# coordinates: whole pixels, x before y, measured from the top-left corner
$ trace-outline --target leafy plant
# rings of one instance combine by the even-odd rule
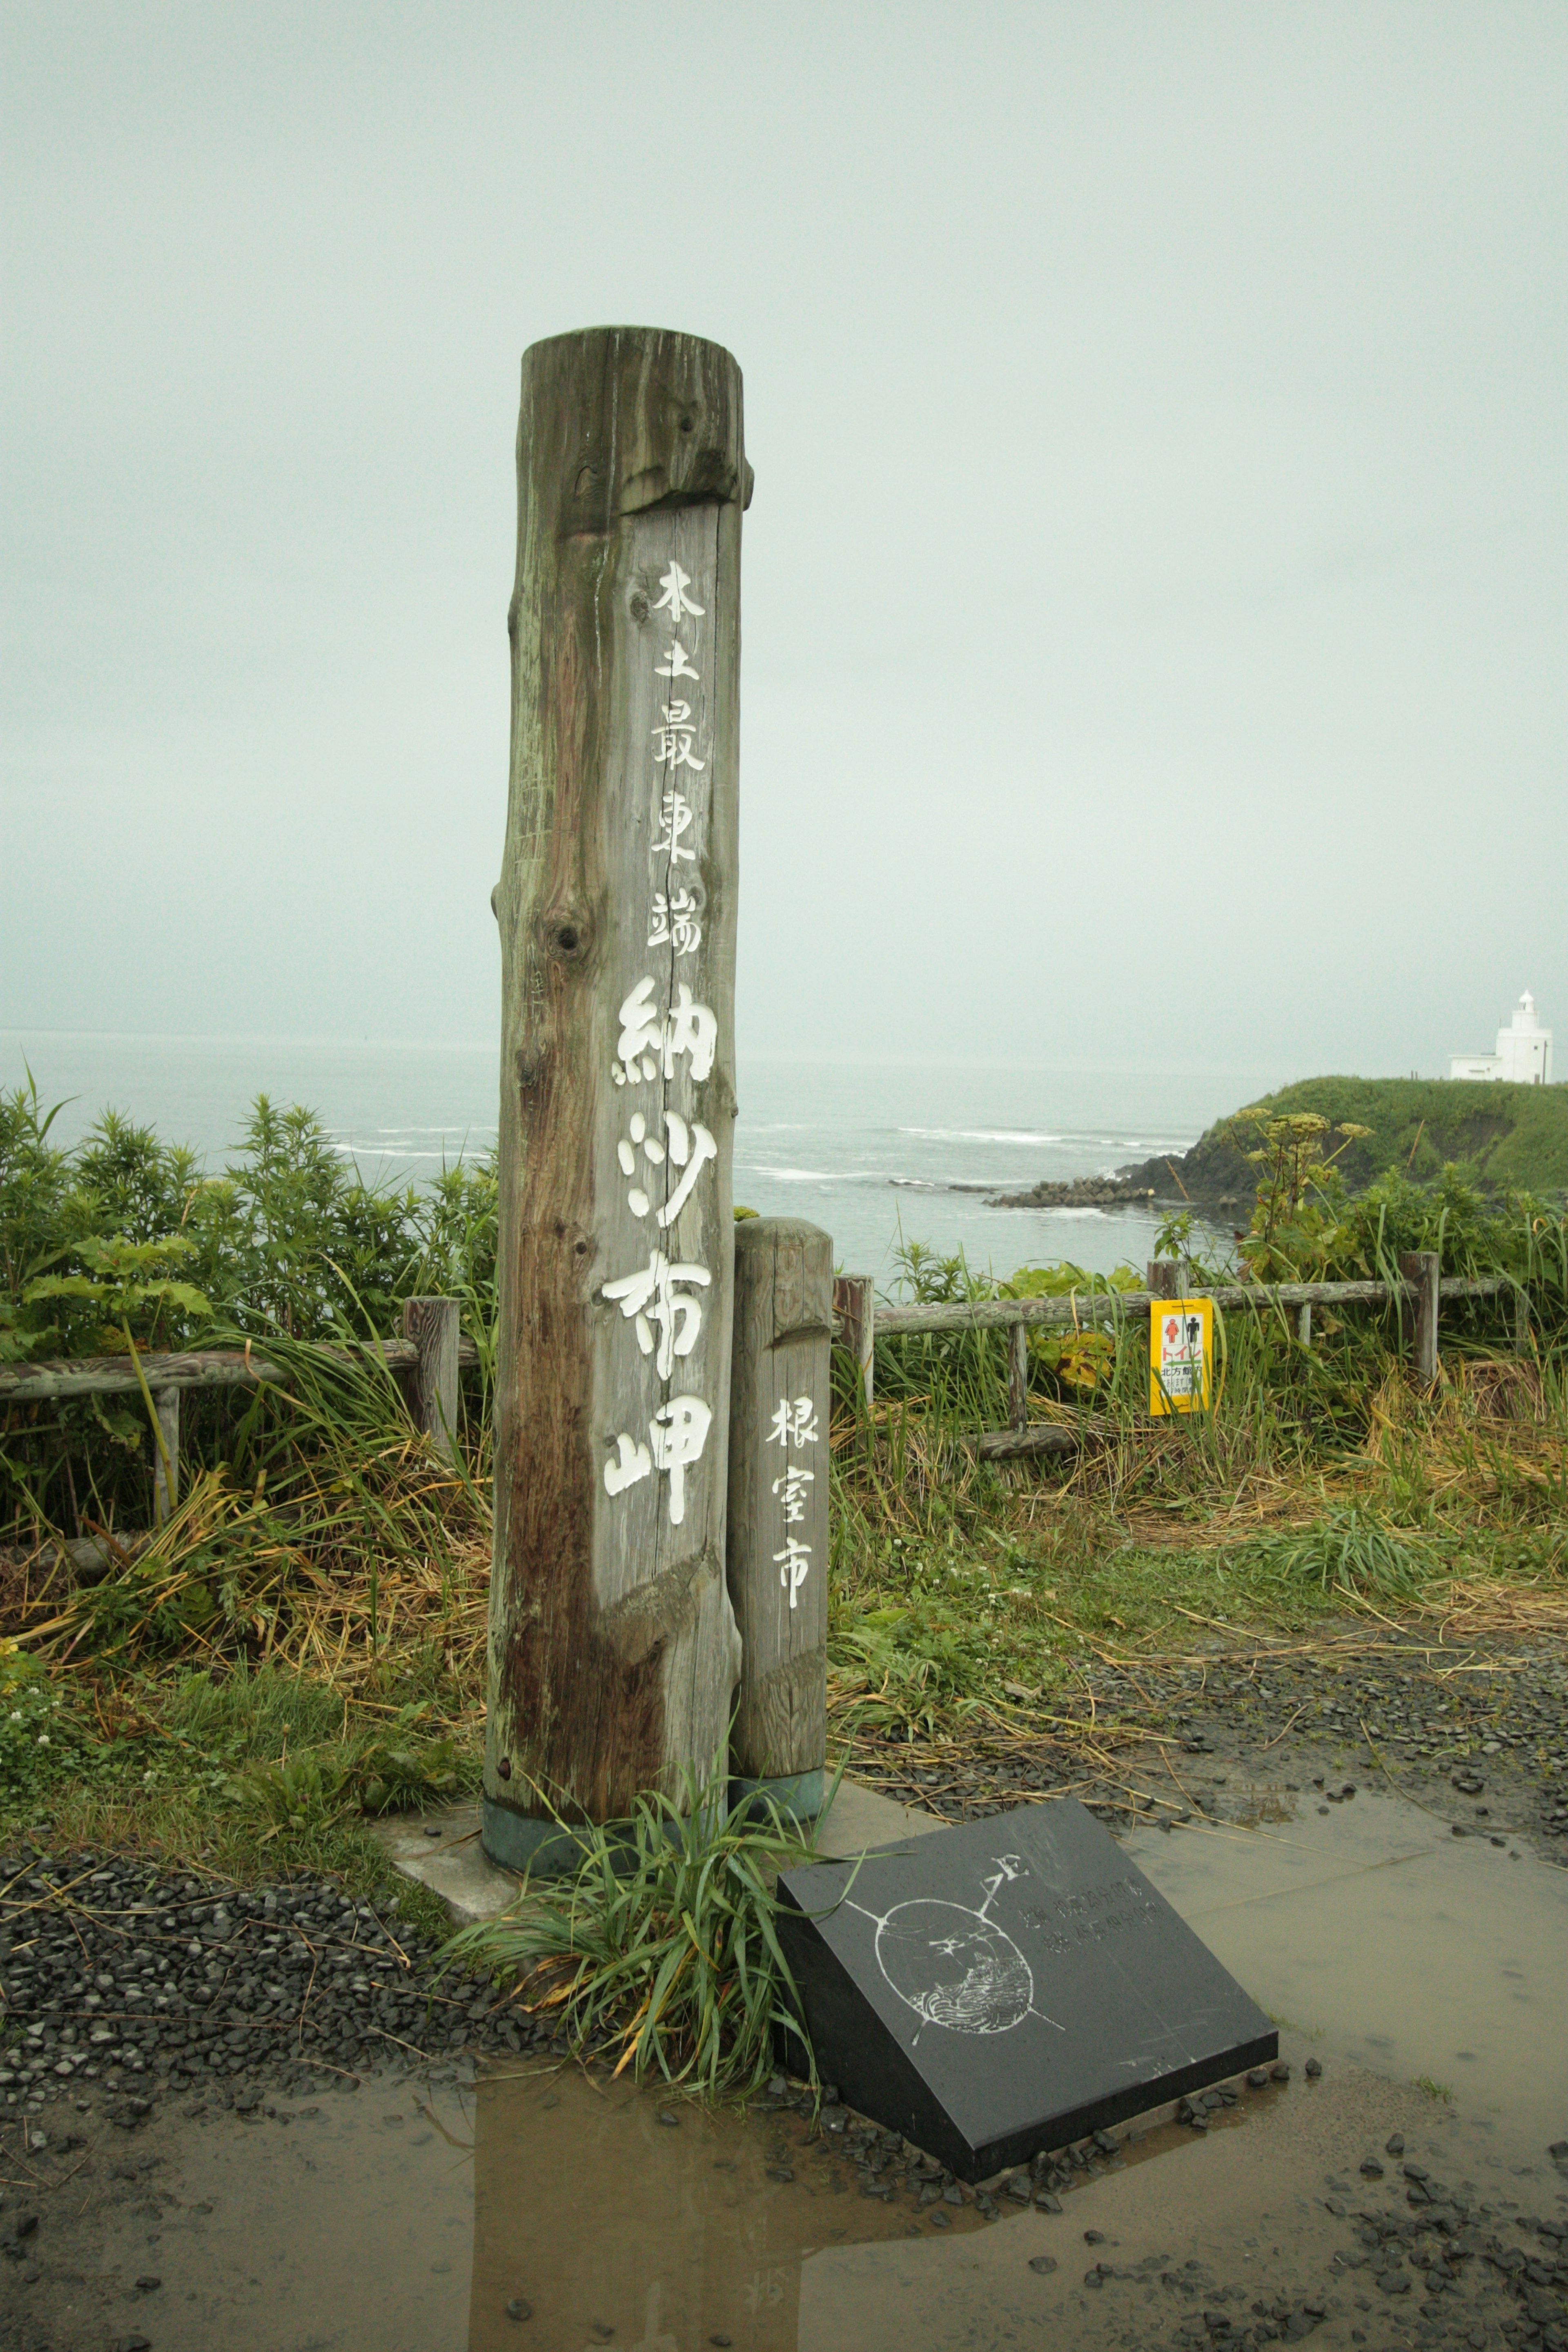
[[[748,1802],[729,1803],[727,1771],[721,1758],[704,1784],[687,1773],[679,1805],[658,1792],[640,1798],[629,1820],[603,1826],[557,1822],[584,1849],[580,1864],[565,1878],[530,1885],[510,1912],[461,1930],[446,1948],[448,1963],[487,1971],[530,2013],[552,2012],[574,2053],[615,2057],[615,2068],[713,2096],[754,2092],[772,2069],[774,2029],[784,2027],[804,2037],[793,1979],[776,1937],[772,1881],[777,1869],[815,1858],[814,1842],[771,1806],[762,1822],[752,1821]]]

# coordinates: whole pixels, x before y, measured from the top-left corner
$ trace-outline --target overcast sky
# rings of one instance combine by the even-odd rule
[[[1566,8],[1552,5],[72,5],[4,6],[5,757],[0,1022],[5,1025],[475,1041],[497,1032],[500,961],[488,902],[504,828],[518,357],[532,340],[601,321],[659,324],[716,338],[741,361],[756,488],[744,535],[740,1042],[742,1053],[1431,1072],[1479,1049],[1527,983],[1568,1055],[1568,731],[1564,673]]]

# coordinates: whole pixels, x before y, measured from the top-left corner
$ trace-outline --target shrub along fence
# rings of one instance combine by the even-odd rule
[[[247,1343],[244,1348],[123,1355],[0,1366],[0,1408],[96,1394],[142,1393],[156,1423],[153,1504],[154,1526],[163,1525],[178,1499],[180,1474],[180,1400],[185,1390],[289,1384],[290,1373],[259,1347]],[[456,1454],[459,1371],[479,1362],[478,1349],[459,1333],[460,1302],[448,1297],[408,1297],[402,1306],[402,1339],[318,1346],[326,1354],[382,1364],[401,1387],[415,1423],[449,1460]],[[136,1531],[110,1538],[90,1535],[64,1545],[75,1570],[85,1581],[105,1571],[142,1538]]]
[[[1028,1339],[1031,1330],[1107,1325],[1120,1332],[1173,1297],[1209,1298],[1219,1313],[1270,1311],[1293,1314],[1298,1339],[1310,1346],[1314,1306],[1369,1304],[1395,1307],[1408,1339],[1415,1373],[1428,1385],[1437,1377],[1439,1321],[1443,1302],[1514,1296],[1514,1346],[1529,1343],[1529,1297],[1523,1286],[1507,1276],[1442,1276],[1436,1251],[1402,1254],[1399,1280],[1204,1285],[1178,1262],[1150,1263],[1145,1291],[1088,1288],[1062,1297],[959,1300],[887,1306],[876,1301],[872,1276],[838,1276],[834,1293],[836,1338],[856,1360],[868,1409],[873,1401],[875,1340],[931,1333],[1005,1331],[1009,1335],[1008,1428],[981,1433],[976,1446],[981,1458],[1004,1460],[1077,1451],[1075,1433],[1054,1423],[1027,1423]]]

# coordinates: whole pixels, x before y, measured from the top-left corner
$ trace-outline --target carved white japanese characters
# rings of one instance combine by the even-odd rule
[[[780,1568],[780,1584],[788,1593],[789,1607],[792,1611],[796,1608],[799,1588],[804,1582],[809,1569],[811,1547],[793,1537],[786,1537],[784,1549],[774,1554],[773,1560]]]
[[[642,980],[620,1007],[621,1030],[616,1047],[616,1083],[635,1085],[656,1078],[661,1067],[666,1079],[674,1077],[676,1059],[687,1055],[690,1078],[700,1083],[712,1072],[719,1030],[716,1017],[709,1006],[694,1002],[689,985],[679,982],[676,1004],[664,1013],[651,1002],[657,982],[650,976]]]
[[[655,726],[652,731],[655,740],[655,759],[660,764],[668,764],[671,770],[682,765],[700,773],[707,764],[694,755],[695,733],[690,705],[680,698],[662,706],[663,724]]]
[[[668,1479],[668,1517],[671,1525],[681,1525],[685,1514],[685,1470],[701,1457],[711,1422],[711,1408],[700,1397],[684,1394],[674,1397],[654,1414],[649,1423],[649,1445],[644,1445],[625,1432],[616,1436],[616,1458],[605,1464],[604,1479],[606,1491],[613,1496],[658,1470]]]
[[[683,794],[673,789],[661,795],[661,821],[665,828],[664,835],[654,843],[652,854],[657,857],[666,856],[673,866],[682,862],[696,863],[696,849],[683,845],[683,837],[694,822],[693,813]]]
[[[808,1498],[805,1489],[815,1483],[815,1473],[792,1464],[782,1476],[773,1482],[772,1492],[782,1497],[784,1526],[804,1523]]]
[[[633,1321],[639,1348],[644,1356],[653,1355],[658,1378],[669,1379],[675,1358],[690,1355],[701,1329],[702,1303],[680,1286],[710,1286],[712,1277],[707,1269],[698,1265],[670,1264],[663,1252],[655,1248],[645,1269],[604,1285],[604,1297],[618,1304],[625,1318]]]
[[[686,650],[678,637],[672,641],[666,662],[656,666],[656,674],[672,680],[688,677],[700,682],[700,674],[690,663]]]
[[[668,572],[661,577],[659,584],[665,593],[654,604],[653,611],[668,611],[672,627],[678,627],[684,614],[702,617],[706,608],[691,601],[685,593],[691,583],[689,575],[672,559]]]
[[[805,1444],[817,1443],[818,1425],[816,1409],[811,1397],[802,1397],[795,1400],[784,1400],[776,1406],[767,1443],[775,1443],[788,1450],[792,1445],[798,1450]]]
[[[649,1429],[656,1465],[668,1477],[668,1511],[671,1525],[679,1525],[684,1517],[685,1469],[700,1458],[711,1422],[711,1409],[702,1399],[689,1395],[674,1396],[654,1417]]]
[[[657,1213],[657,1223],[662,1230],[673,1223],[689,1198],[702,1168],[718,1156],[718,1141],[701,1122],[689,1123],[679,1114],[668,1110],[663,1113],[668,1146],[652,1132],[641,1111],[632,1114],[627,1137],[617,1143],[617,1158],[625,1176],[638,1176],[637,1150],[651,1169],[668,1164],[684,1171],[673,1192]],[[627,1202],[635,1216],[645,1219],[651,1205],[648,1194],[639,1181],[628,1189]]]
[[[784,1549],[772,1556],[780,1571],[780,1585],[788,1594],[788,1606],[793,1612],[798,1605],[797,1596],[811,1566],[811,1546],[787,1532],[789,1527],[805,1522],[807,1498],[805,1488],[815,1483],[815,1474],[791,1463],[773,1484],[772,1491],[781,1498],[785,1536]],[[775,1408],[766,1444],[778,1444],[788,1454],[818,1442],[818,1416],[812,1398],[806,1396],[782,1400]]]
[[[652,609],[668,620],[668,636],[654,673],[669,683],[669,698],[658,704],[662,720],[650,729],[659,814],[649,853],[661,887],[651,889],[646,944],[670,947],[677,958],[698,955],[704,940],[703,895],[681,880],[679,868],[699,864],[698,811],[676,783],[677,772],[704,779],[710,756],[696,708],[678,691],[677,681],[702,682],[690,625],[705,616],[706,605],[690,595],[691,575],[671,559]],[[682,982],[666,994],[646,975],[621,1003],[613,1077],[616,1087],[656,1087],[681,1077],[698,1087],[712,1074],[719,1042],[717,1015]],[[615,1145],[630,1214],[667,1233],[693,1201],[704,1171],[720,1158],[718,1139],[706,1123],[656,1099],[647,1111],[635,1110]],[[603,1285],[600,1296],[633,1325],[639,1350],[661,1382],[669,1381],[678,1362],[691,1356],[703,1329],[704,1292],[715,1277],[699,1263],[674,1263],[656,1246],[644,1265]],[[656,1474],[668,1479],[669,1523],[679,1526],[684,1517],[686,1471],[701,1457],[713,1416],[710,1402],[685,1393],[653,1407],[646,1442],[629,1431],[614,1435],[615,1455],[603,1465],[605,1491],[613,1496]],[[687,783],[699,799],[707,786]]]
[[[624,1433],[616,1436],[617,1459],[605,1464],[604,1481],[607,1493],[614,1496],[652,1473],[652,1459],[649,1448]]]
[[[652,925],[646,943],[650,947],[670,943],[678,955],[695,953],[701,944],[702,934],[699,901],[684,886],[668,893],[655,892],[652,901]]]

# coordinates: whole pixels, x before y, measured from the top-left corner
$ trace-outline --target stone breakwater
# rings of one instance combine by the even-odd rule
[[[107,2096],[111,2119],[134,2125],[160,2095],[205,2088],[304,2090],[395,2064],[512,2053],[550,2045],[524,2016],[498,2007],[490,1987],[474,1977],[437,1969],[437,1947],[397,1918],[397,1908],[352,1901],[332,1881],[312,1878],[242,1890],[232,1885],[109,1856],[22,1853],[0,1858],[0,2116],[38,2108],[46,2098],[87,2087]]]
[[[1025,1208],[1072,1208],[1123,1206],[1145,1206],[1156,1197],[1153,1189],[1116,1177],[1079,1178],[1066,1181],[1042,1181],[1027,1190],[988,1196],[986,1205]]]

